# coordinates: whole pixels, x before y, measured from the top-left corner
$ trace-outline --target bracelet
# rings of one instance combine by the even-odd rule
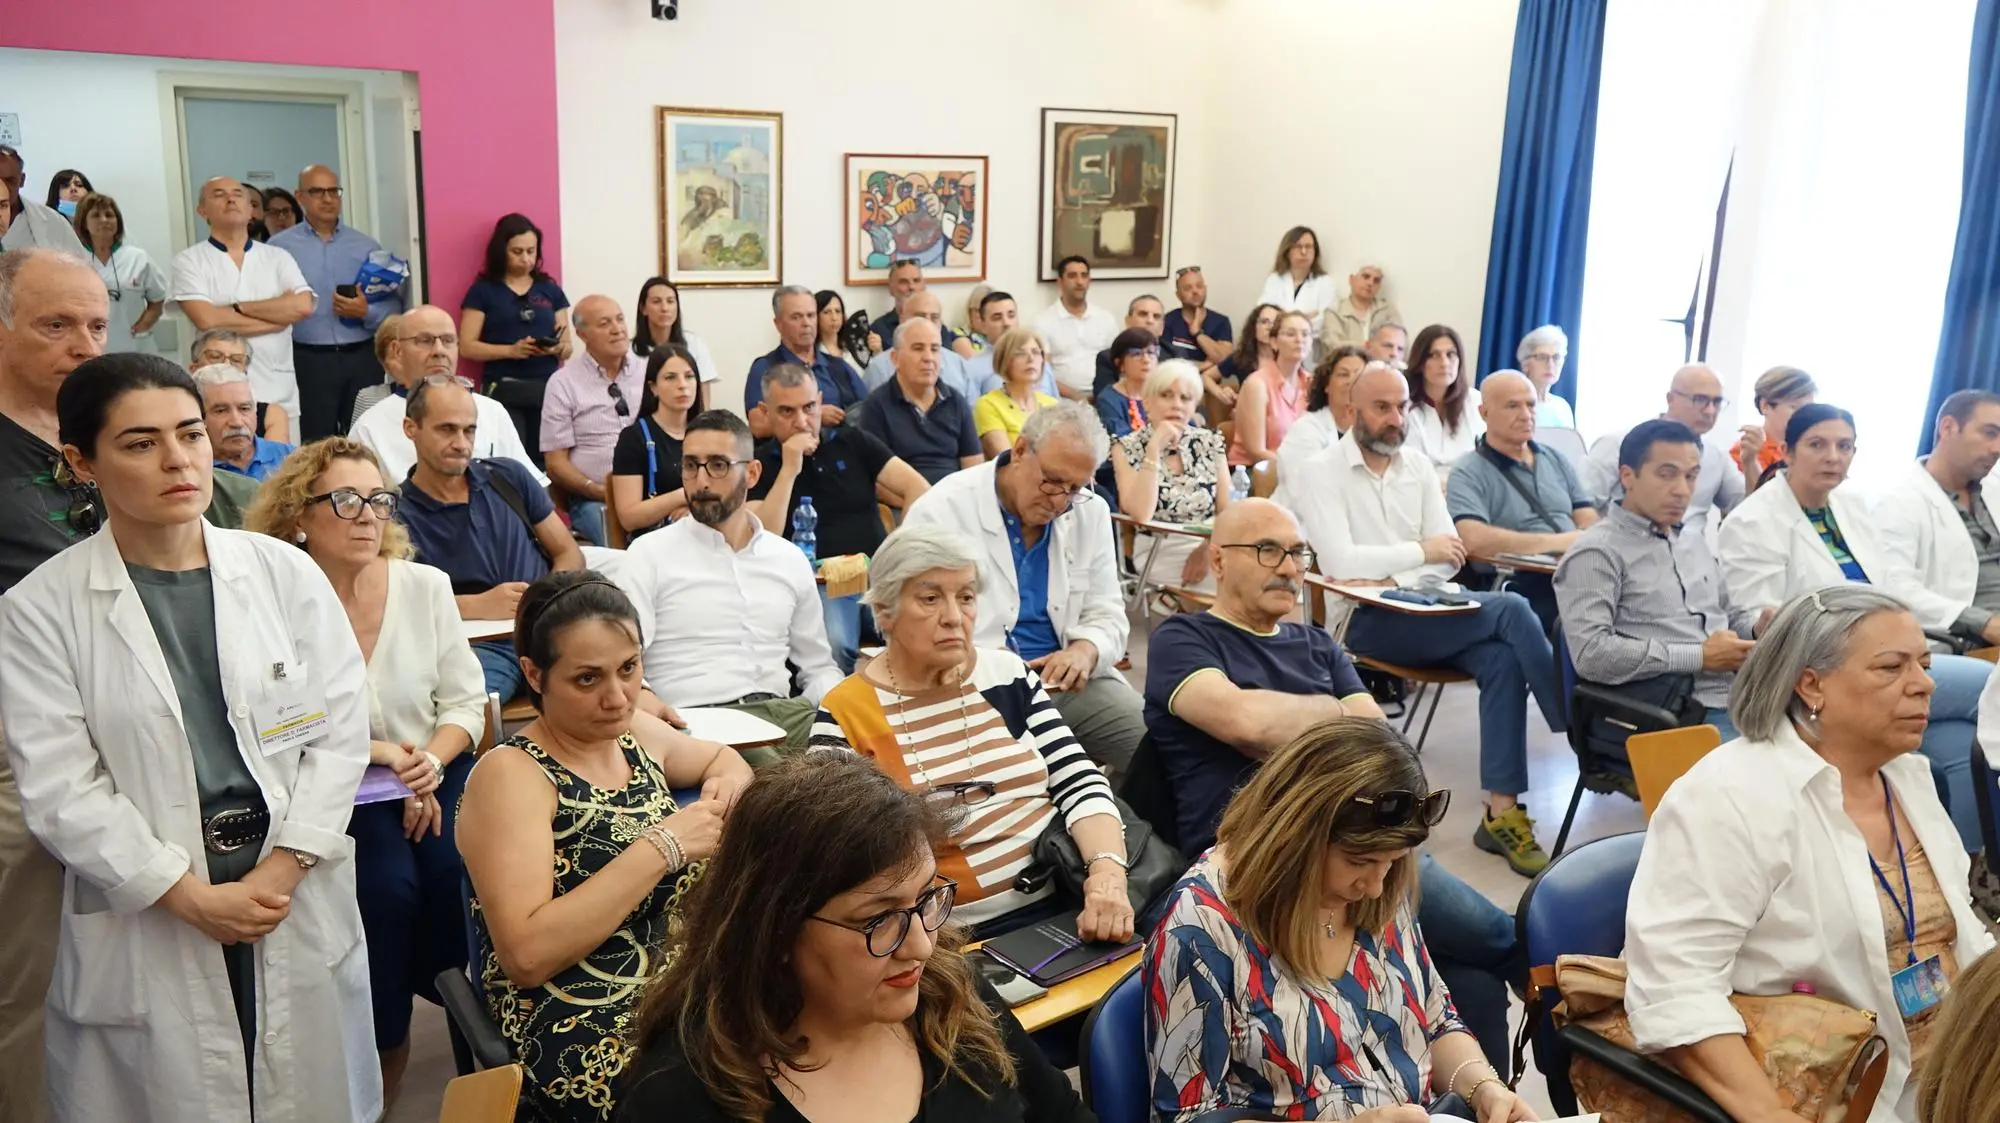
[[[1474,1058],[1463,1062],[1453,1070],[1447,1081],[1445,1090],[1447,1094],[1455,1093],[1458,1078],[1465,1069],[1473,1065],[1483,1063],[1481,1058]]]
[[[1465,1098],[1469,1105],[1476,1096],[1478,1091],[1487,1083],[1492,1083],[1500,1085],[1505,1088],[1504,1082],[1499,1079],[1496,1073],[1476,1082],[1466,1093]]]
[[[686,865],[685,855],[678,840],[667,828],[664,819],[643,832],[642,836],[657,849],[667,864],[669,873],[679,870]]]
[[[1128,857],[1111,852],[1106,851],[1093,854],[1086,860],[1086,870],[1100,860],[1108,860],[1114,863],[1123,871],[1129,871],[1130,867]]]
[[[432,769],[438,780],[442,782],[444,771],[444,766],[437,755],[426,750],[421,753]]]

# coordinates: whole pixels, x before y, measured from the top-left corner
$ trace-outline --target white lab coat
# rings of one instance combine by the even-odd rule
[[[1822,997],[1874,1012],[1891,1054],[1885,1084],[1867,1123],[1916,1123],[1915,1086],[1909,1079],[1909,1042],[1893,996],[1883,916],[1864,838],[1845,813],[1839,774],[1787,725],[1774,741],[1734,740],[1707,755],[1669,788],[1650,825],[1629,896],[1626,921],[1627,1009],[1636,1045],[1649,1053],[1745,1031],[1728,994],[1786,995],[1797,981],[1811,982]],[[1951,820],[1938,800],[1927,760],[1911,752],[1882,768],[1897,796],[1899,828],[1920,842],[1956,921],[1955,955],[1961,972],[1995,945],[1969,904],[1967,855]]]
[[[250,1123],[242,1044],[220,946],[154,903],[184,874],[208,879],[192,760],[175,686],[146,611],[108,529],[47,561],[0,599],[0,715],[26,821],[36,838],[66,867],[57,964],[48,998],[45,1039],[52,1119],[58,1123]],[[221,677],[240,751],[261,786],[273,820],[264,848],[284,844],[322,857],[292,896],[289,916],[257,948],[256,1119],[261,1123],[371,1123],[383,1109],[350,840],[345,831],[369,748],[365,669],[348,621],[327,581],[301,550],[274,538],[202,524],[213,578]],[[253,724],[280,661],[325,700],[329,731],[306,745],[263,754]]]
[[[1744,500],[1720,526],[1718,553],[1734,621],[1739,618],[1753,620],[1766,608],[1775,608],[1798,596],[1848,581],[1831,553],[1807,519],[1782,472]],[[1851,553],[1875,587],[1894,596],[1915,581],[1888,550],[1866,502],[1845,485],[1831,492],[1828,503]]]
[[[1948,630],[1974,599],[1978,578],[1978,559],[1970,536],[1951,497],[1920,462],[1913,462],[1897,485],[1878,498],[1872,509],[1873,528],[1883,547],[1900,566],[1899,585],[1885,589],[1908,604],[1926,629]],[[1996,507],[1996,487],[1981,488],[1980,496],[1990,514],[2000,523],[2000,507]]]
[[[1058,638],[1065,644],[1080,638],[1091,642],[1098,652],[1092,678],[1120,677],[1115,664],[1124,654],[1130,626],[1121,591],[1108,506],[1088,488],[1046,530],[1051,535],[1047,611]],[[1010,539],[999,506],[996,484],[997,461],[989,461],[947,476],[910,506],[905,521],[951,527],[974,539],[984,552],[974,646],[1005,649],[1007,635],[1019,618],[1020,596]]]

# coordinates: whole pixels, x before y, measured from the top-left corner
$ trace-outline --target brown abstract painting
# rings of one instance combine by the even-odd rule
[[[1075,254],[1090,260],[1094,277],[1102,279],[1163,278],[1169,271],[1177,125],[1176,115],[1069,109],[1043,109],[1039,277],[1055,281],[1057,261]]]

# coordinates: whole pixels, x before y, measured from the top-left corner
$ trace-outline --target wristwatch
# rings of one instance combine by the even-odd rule
[[[300,869],[309,871],[316,867],[321,859],[317,855],[294,848],[278,846],[273,848],[274,851],[288,854],[296,861]]]
[[[1125,871],[1129,871],[1130,866],[1127,857],[1111,852],[1106,851],[1092,854],[1086,861],[1086,871],[1099,860],[1107,860],[1111,861]]]

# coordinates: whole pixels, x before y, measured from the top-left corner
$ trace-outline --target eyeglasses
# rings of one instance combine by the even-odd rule
[[[1434,827],[1444,818],[1450,802],[1450,790],[1438,790],[1422,795],[1409,790],[1395,789],[1364,795],[1355,795],[1336,817],[1336,824],[1353,825],[1357,817],[1373,828],[1382,829],[1418,825]]]
[[[1190,265],[1176,270],[1174,276],[1178,279],[1190,273],[1201,273],[1202,267],[1198,265]]]
[[[343,187],[338,186],[329,187],[312,187],[302,188],[299,193],[314,198],[332,198],[337,199],[342,197],[344,193]]]
[[[1727,397],[1719,395],[1690,394],[1675,390],[1669,392],[1674,395],[1685,399],[1699,411],[1704,411],[1711,408],[1720,409],[1727,403]]]
[[[469,378],[453,374],[433,374],[425,376],[419,380],[419,384],[437,387],[448,385],[456,385],[470,391],[475,387]]]
[[[607,384],[608,395],[612,399],[616,413],[621,417],[630,417],[630,408],[622,393],[621,389],[617,383],[613,382]]]
[[[1528,354],[1525,359],[1551,364],[1562,362],[1566,359],[1566,354],[1562,352],[1550,351],[1541,351]]]
[[[962,806],[970,807],[980,805],[997,794],[997,784],[991,781],[965,781],[936,786],[923,792],[921,797],[941,807]]]
[[[1311,572],[1317,556],[1309,546],[1301,545],[1287,548],[1274,542],[1265,541],[1256,543],[1220,543],[1221,548],[1250,549],[1255,550],[1257,560],[1266,568],[1277,570],[1288,558],[1298,563],[1302,571]]]
[[[71,502],[62,515],[63,520],[77,535],[87,537],[93,535],[101,528],[103,519],[102,512],[97,503],[97,493],[94,485],[77,478],[64,456],[59,453],[53,459],[49,470],[50,480],[70,494]]]
[[[1119,354],[1117,358],[1121,360],[1134,357],[1149,356],[1157,358],[1159,354],[1159,348],[1155,346],[1147,347],[1131,348]]]
[[[239,353],[226,352],[211,348],[203,350],[200,356],[201,364],[225,364],[233,366],[241,370],[247,370],[249,365],[249,356],[247,352]]]
[[[732,459],[721,457],[711,457],[704,459],[684,457],[681,462],[682,473],[685,478],[692,478],[704,474],[717,479],[721,479],[728,475],[735,467],[749,463],[748,459]]]
[[[865,935],[869,955],[883,959],[894,954],[907,937],[913,917],[921,920],[927,932],[936,932],[948,918],[955,902],[956,883],[940,876],[935,879],[933,886],[924,892],[912,907],[887,911],[858,925],[852,925],[813,914],[806,918]]]
[[[336,517],[346,520],[356,520],[365,506],[373,510],[378,519],[386,521],[394,517],[399,501],[398,493],[386,490],[378,491],[366,496],[351,488],[339,488],[327,493],[308,496],[305,504],[309,507],[323,502],[329,503]]]
[[[430,350],[438,346],[455,347],[458,342],[458,335],[449,333],[443,334],[424,333],[420,334],[399,336],[399,341],[412,344],[419,350]]]

